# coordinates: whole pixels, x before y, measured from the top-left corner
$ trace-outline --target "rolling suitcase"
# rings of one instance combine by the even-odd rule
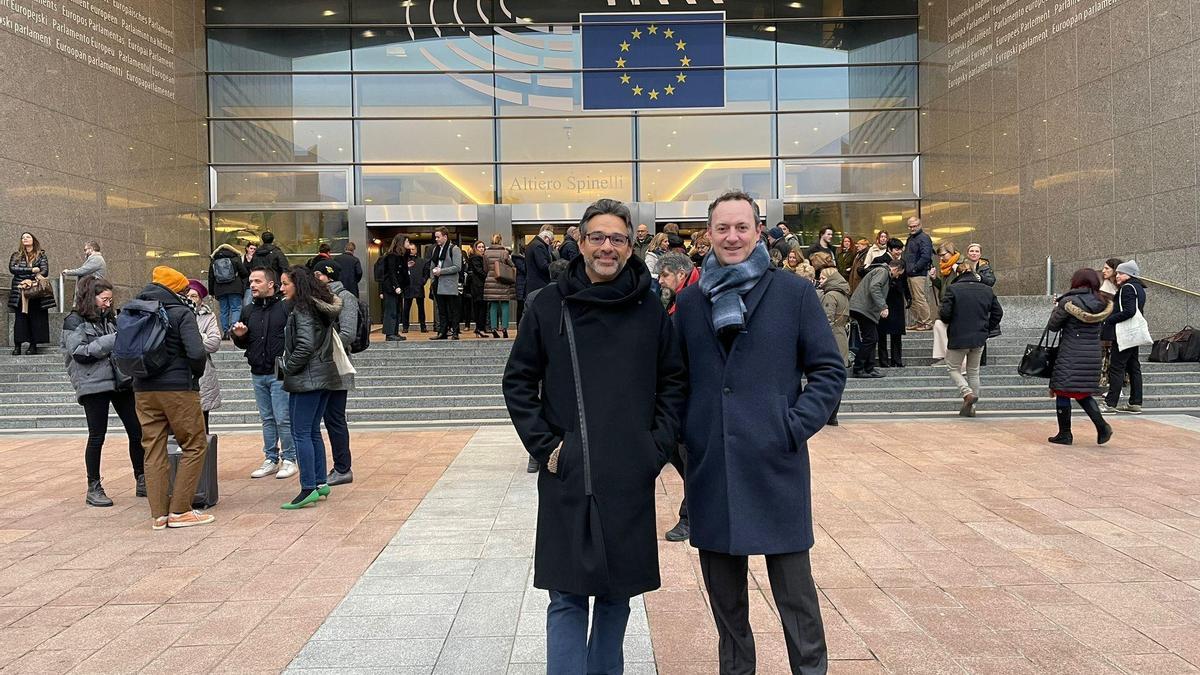
[[[218,439],[216,435],[208,434],[207,439],[207,446],[202,469],[192,501],[193,508],[210,508],[218,503],[219,495],[217,475]],[[170,469],[170,482],[173,490],[179,461],[182,455],[182,451],[173,435],[168,441],[167,451]]]

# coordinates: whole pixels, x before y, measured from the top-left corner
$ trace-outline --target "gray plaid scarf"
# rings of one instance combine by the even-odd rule
[[[770,266],[770,257],[764,244],[760,240],[751,254],[745,261],[734,265],[722,266],[717,260],[714,252],[710,252],[703,261],[699,287],[712,304],[712,319],[714,328],[718,334],[727,329],[740,330],[745,326],[746,307],[743,300],[744,295],[751,290]]]

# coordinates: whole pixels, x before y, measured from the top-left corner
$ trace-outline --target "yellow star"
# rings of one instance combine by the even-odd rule
[[[666,29],[664,32],[664,37],[668,39],[672,39],[674,35],[674,33],[673,29]]]
[[[631,35],[633,39],[640,39],[641,35],[641,30],[639,29],[633,29],[635,30],[631,31]]]
[[[628,52],[630,48],[631,44],[627,42],[623,42],[619,45],[622,52]]]
[[[667,85],[664,89],[666,95],[673,95],[675,88],[673,85]]]
[[[657,26],[652,24],[647,27],[647,32],[650,34],[656,34],[657,32]]]
[[[685,83],[686,81],[686,75],[682,73],[678,73],[676,77],[677,77],[677,81],[681,83]]]
[[[634,86],[632,90],[632,91],[635,96],[639,96],[642,94],[643,88],[640,86]]]
[[[629,84],[631,80],[631,76],[627,74],[623,74],[620,76],[620,80],[622,84]]]
[[[626,60],[622,58],[618,58],[615,63],[617,68],[624,68],[626,64]]]
[[[657,100],[659,95],[659,91],[653,89],[649,91],[649,98],[652,100]]]
[[[677,50],[683,50],[686,48],[686,44],[687,43],[682,40],[681,40],[676,43]]]
[[[685,56],[686,57],[684,57],[680,59],[682,67],[689,67],[690,65],[690,58]]]

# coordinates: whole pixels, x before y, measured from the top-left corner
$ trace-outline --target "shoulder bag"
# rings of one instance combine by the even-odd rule
[[[1153,342],[1146,320],[1136,306],[1134,316],[1127,320],[1116,324],[1115,328],[1116,340],[1119,351],[1152,344]]]
[[[1018,368],[1018,374],[1028,377],[1050,378],[1053,372],[1058,350],[1058,334],[1051,340],[1048,327],[1043,332],[1038,344],[1027,344]]]

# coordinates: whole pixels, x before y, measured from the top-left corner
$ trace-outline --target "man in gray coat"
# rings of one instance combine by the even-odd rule
[[[87,276],[94,276],[103,279],[107,273],[106,262],[100,252],[100,245],[97,241],[91,240],[84,243],[84,261],[79,268],[62,270],[61,275],[65,277],[75,277],[77,285],[80,279]]]
[[[462,267],[462,251],[450,239],[447,227],[440,227],[435,230],[435,246],[431,253],[431,277],[433,281],[432,289],[438,314],[437,334],[430,340],[459,340],[459,274]]]
[[[885,376],[875,366],[875,352],[878,339],[878,324],[881,319],[888,317],[887,295],[891,278],[898,278],[904,273],[905,261],[892,259],[885,264],[872,265],[852,295],[850,301],[850,314],[859,327],[860,339],[860,346],[855,355],[852,377],[859,378],[880,378]]]

